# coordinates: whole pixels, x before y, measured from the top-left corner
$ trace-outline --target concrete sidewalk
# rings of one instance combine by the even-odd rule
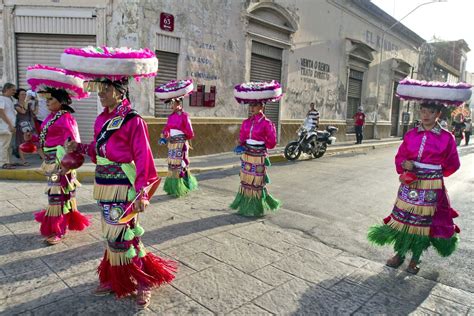
[[[195,156],[190,158],[191,162],[191,167],[190,169],[193,174],[235,168],[240,166],[239,156],[230,152],[216,154],[203,156]],[[38,181],[44,181],[44,174],[40,169],[41,161],[37,155],[27,156],[30,167],[18,167],[13,170],[0,169],[0,180]],[[367,140],[362,144],[356,145],[352,142],[338,143],[328,147],[326,155],[354,152],[367,151],[372,149],[398,145],[402,142],[397,138],[390,138],[378,140]],[[91,161],[85,163],[81,168],[77,170],[78,179],[83,182],[93,182],[95,166]],[[272,163],[285,162],[286,160],[283,155],[284,146],[270,151],[270,159]],[[155,165],[160,176],[166,176],[167,172],[167,168],[166,159],[163,158],[159,159],[155,159]],[[306,159],[303,156],[299,159]]]
[[[204,181],[199,191],[181,199],[174,199],[163,195],[161,188],[140,220],[146,231],[143,238],[148,250],[165,257],[178,261],[179,269],[175,282],[154,290],[150,308],[137,314],[144,315],[373,315],[377,314],[396,315],[472,315],[474,311],[474,294],[403,272],[406,265],[396,270],[325,244],[300,232],[273,226],[265,219],[250,219],[239,216],[229,210],[228,206],[234,196],[228,192],[208,189]],[[96,270],[104,249],[100,231],[100,215],[92,197],[92,185],[86,184],[78,192],[81,213],[92,215],[92,226],[83,232],[69,232],[62,243],[51,247],[44,246],[38,232],[39,226],[33,219],[33,212],[46,202],[46,198],[42,198],[43,184],[22,182],[0,181],[0,198],[2,206],[0,216],[0,236],[2,243],[0,250],[0,315],[132,315],[137,313],[134,297],[117,300],[112,296],[94,297],[90,293],[97,284]],[[291,216],[291,210],[283,209],[271,216]]]

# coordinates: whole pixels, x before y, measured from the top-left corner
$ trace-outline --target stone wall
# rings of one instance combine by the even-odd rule
[[[235,146],[239,136],[240,127],[243,119],[234,118],[226,119],[204,118],[194,117],[192,121],[195,137],[191,142],[190,156],[196,156],[213,154],[232,151]],[[165,118],[144,117],[148,125],[152,150],[155,157],[160,158],[166,157],[167,153],[167,147],[158,145],[160,134],[166,122]],[[296,132],[304,120],[283,120],[281,123],[281,132],[278,147],[284,147],[289,142],[297,138]],[[353,134],[347,134],[345,121],[336,121],[322,120],[320,123],[320,130],[324,129],[329,125],[338,127],[337,142],[351,141],[356,139]],[[373,125],[369,123],[364,132],[366,138],[373,138]],[[386,132],[386,129],[381,130],[379,126],[379,133]]]

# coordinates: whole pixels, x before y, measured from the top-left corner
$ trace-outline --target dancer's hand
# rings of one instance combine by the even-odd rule
[[[145,211],[145,208],[149,205],[149,201],[145,199],[139,199],[134,202],[134,208],[137,212],[141,212]]]
[[[165,138],[160,138],[159,143],[159,145],[165,145],[167,143],[167,139]]]
[[[235,147],[233,151],[234,151],[235,154],[239,155],[245,152],[245,148],[243,146],[239,145]]]
[[[413,161],[409,160],[406,160],[402,162],[402,167],[405,171],[406,170],[410,171],[414,169],[414,165]]]
[[[71,153],[77,150],[78,144],[76,141],[72,140],[66,140],[64,144],[65,151],[68,153]]]

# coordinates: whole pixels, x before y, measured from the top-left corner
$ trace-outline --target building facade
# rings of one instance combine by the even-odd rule
[[[27,65],[39,63],[59,66],[59,56],[64,47],[95,45],[145,47],[155,50],[159,61],[159,71],[155,80],[145,80],[144,84],[131,84],[131,99],[136,108],[148,121],[155,154],[163,156],[164,152],[155,145],[169,109],[155,98],[153,92],[155,86],[168,80],[187,77],[195,80],[196,91],[185,103],[185,110],[191,114],[196,134],[191,154],[196,155],[227,151],[233,148],[241,121],[249,114],[246,107],[236,103],[233,97],[233,86],[244,81],[277,80],[282,83],[284,96],[279,102],[267,104],[266,113],[278,127],[279,143],[282,147],[292,138],[308,111],[310,102],[314,102],[321,115],[321,126],[334,125],[339,127],[339,140],[350,140],[354,137],[352,116],[360,105],[367,115],[366,138],[374,137],[374,122],[379,138],[399,135],[403,104],[393,95],[398,81],[411,74],[419,59],[419,49],[424,40],[400,23],[386,32],[397,21],[367,0],[277,0],[273,1],[215,0],[188,1],[184,0],[81,0],[58,0],[50,1],[4,0],[2,7],[1,55],[3,59],[1,77],[3,82],[10,81],[25,87],[25,73]],[[86,141],[92,139],[92,125],[100,107],[95,96],[75,104],[81,135]]]

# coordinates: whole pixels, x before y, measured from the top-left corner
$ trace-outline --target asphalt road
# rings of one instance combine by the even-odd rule
[[[267,220],[283,228],[299,230],[326,244],[375,261],[384,262],[392,253],[390,247],[381,248],[370,245],[366,238],[367,229],[373,224],[381,222],[391,211],[398,187],[398,179],[393,162],[397,147],[391,147],[362,153],[328,156],[318,159],[279,164],[270,168],[269,173],[272,182],[269,186],[269,191],[283,202],[283,209],[275,215],[268,216]],[[447,179],[446,183],[453,207],[460,211],[461,216],[455,220],[461,229],[461,240],[458,250],[449,258],[440,258],[432,248],[423,255],[420,276],[468,291],[474,292],[474,146],[459,148],[462,166],[459,171]],[[234,194],[239,186],[238,169],[200,175],[200,186],[225,193]]]

